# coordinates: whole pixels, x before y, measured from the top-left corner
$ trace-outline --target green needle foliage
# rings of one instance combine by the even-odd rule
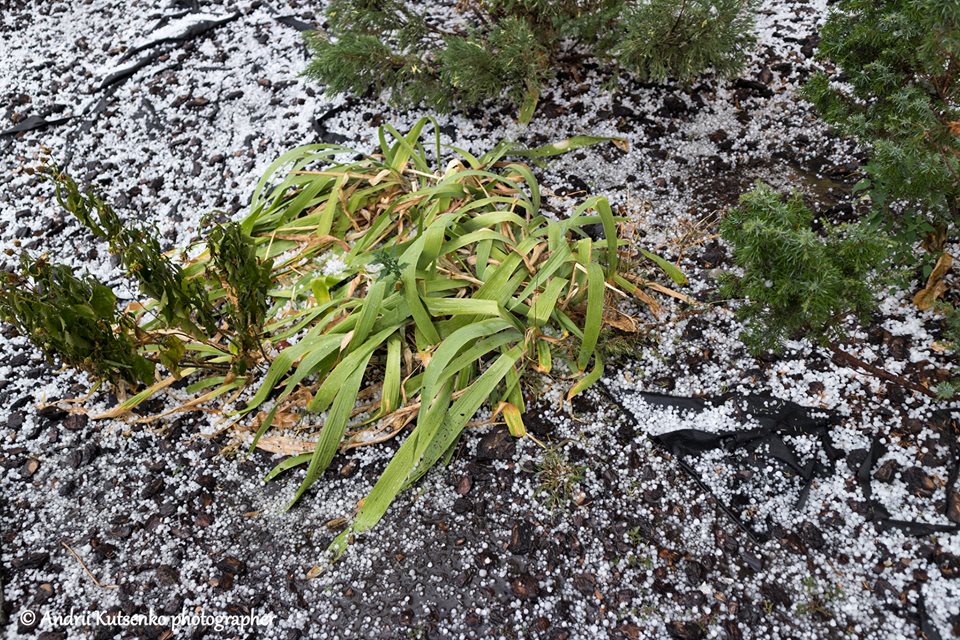
[[[330,93],[388,92],[394,105],[424,105],[439,110],[475,105],[485,99],[503,97],[519,107],[521,122],[530,121],[543,86],[555,70],[582,52],[610,65],[616,73],[625,69],[643,79],[662,81],[671,76],[687,83],[710,67],[722,76],[737,73],[752,42],[754,0],[474,0],[460,3],[461,19],[447,30],[435,25],[446,17],[427,14],[400,0],[333,0],[326,11],[330,33],[314,32],[306,36],[314,57],[305,74],[325,84]]]
[[[49,358],[59,357],[66,365],[85,371],[98,378],[119,379],[131,384],[154,381],[154,364],[137,352],[137,326],[130,318],[116,311],[116,298],[111,289],[91,276],[79,278],[73,275],[73,269],[63,265],[51,265],[44,258],[32,259],[25,253],[20,256],[20,267],[17,273],[5,273],[0,285],[0,316],[33,342]]]
[[[721,236],[732,245],[734,262],[743,270],[742,275],[724,274],[721,287],[721,296],[746,299],[737,312],[740,319],[746,320],[748,328],[742,337],[749,348],[755,352],[780,349],[784,340],[805,337],[822,346],[843,336],[842,322],[851,315],[865,322],[876,305],[871,272],[881,266],[889,253],[889,242],[867,226],[850,224],[828,227],[822,236],[812,229],[813,215],[797,192],[785,201],[776,191],[761,183],[741,197],[739,207],[729,212],[720,225]]]
[[[716,0],[708,2],[653,0],[649,2],[628,3],[623,14],[623,33],[613,52],[623,67],[636,73],[642,77],[661,82],[672,76],[688,82],[710,67],[720,76],[734,76],[742,67],[746,50],[753,44],[751,3],[740,0]]]
[[[955,357],[960,349],[960,310],[955,305],[948,302],[940,301],[934,306],[942,318],[941,323],[943,336],[939,343],[941,349],[947,353]],[[960,393],[960,377],[954,373],[951,379],[940,383],[933,388],[939,399],[952,399]]]
[[[904,200],[910,205],[906,217],[896,220],[908,243],[934,229],[943,232],[960,222],[960,19],[960,4],[954,0],[841,0],[821,32],[820,55],[840,67],[843,82],[831,82],[824,73],[813,77],[805,91],[826,120],[870,147],[872,158],[866,167],[872,199],[880,210],[887,211],[893,200]]]
[[[290,454],[267,478],[306,465],[306,471],[291,506],[321,477],[339,451],[375,444],[409,432],[334,548],[341,552],[352,535],[373,527],[396,496],[451,454],[462,432],[484,406],[486,423],[501,417],[515,436],[523,436],[524,386],[530,375],[550,375],[566,380],[569,398],[592,385],[604,371],[597,340],[615,313],[611,300],[631,293],[651,306],[657,303],[640,288],[645,281],[619,274],[618,221],[605,197],[588,198],[564,220],[550,220],[540,212],[540,190],[528,165],[503,159],[508,155],[543,158],[611,139],[578,137],[537,149],[521,150],[502,143],[480,158],[452,147],[452,157],[444,157],[436,121],[424,118],[405,136],[388,126],[380,129],[380,153],[344,163],[338,157],[357,157],[354,151],[335,145],[317,144],[293,149],[272,164],[252,195],[251,212],[242,222],[215,228],[185,267],[166,267],[179,291],[197,291],[197,305],[215,315],[216,333],[189,339],[177,328],[184,317],[195,317],[195,307],[165,315],[163,300],[147,300],[136,310],[113,316],[113,298],[100,289],[99,340],[117,350],[127,349],[125,363],[140,356],[173,372],[103,416],[116,417],[136,406],[180,376],[194,376],[188,390],[205,393],[182,406],[185,410],[258,382],[239,415],[252,418],[253,446]],[[49,289],[20,291],[13,283],[2,292],[9,315],[33,337],[20,300],[50,302]],[[107,208],[60,176],[68,206],[86,221]],[[90,226],[126,257],[125,233],[99,221],[113,219],[100,213]],[[43,345],[70,365],[79,361],[70,343]],[[651,266],[677,279],[676,267],[647,252]],[[430,153],[420,138],[431,121],[437,135]],[[106,363],[94,363],[98,376],[118,378]],[[584,229],[601,224],[605,239],[594,241]],[[288,430],[295,427],[300,438],[292,448]],[[143,288],[164,295],[167,287]]]

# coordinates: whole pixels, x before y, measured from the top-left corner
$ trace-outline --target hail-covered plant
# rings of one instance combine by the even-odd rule
[[[242,374],[252,362],[250,357],[260,348],[262,327],[269,307],[268,291],[272,284],[272,259],[260,260],[257,255],[255,242],[235,221],[213,228],[206,239],[214,274],[219,276],[223,289],[220,316],[225,318],[237,358],[238,372]]]
[[[619,19],[623,21],[621,34],[612,50],[615,59],[626,69],[645,79],[662,81],[672,77],[688,82],[709,68],[721,76],[732,76],[742,68],[746,51],[753,42],[753,24],[752,3],[741,0],[715,0],[706,2],[653,0],[648,2],[627,2]]]
[[[447,11],[433,13],[423,6],[398,0],[332,0],[326,13],[329,32],[311,32],[306,37],[314,57],[305,74],[325,84],[330,93],[387,92],[392,103],[402,105],[424,104],[433,109],[446,110],[456,106],[470,106],[489,98],[505,98],[519,107],[520,121],[530,120],[545,82],[562,66],[568,66],[583,53],[605,63],[612,72],[627,71],[644,80],[662,81],[671,77],[686,83],[710,68],[722,76],[738,72],[753,41],[753,0],[475,0],[457,4],[458,16],[452,19]]]
[[[162,250],[156,230],[124,223],[114,209],[91,189],[82,190],[69,175],[45,163],[40,169],[40,174],[54,183],[59,204],[75,216],[98,238],[107,242],[111,253],[117,256],[126,273],[137,282],[143,295],[151,301],[138,324],[142,329],[139,340],[144,343],[156,342],[156,360],[174,372],[178,372],[186,353],[186,341],[193,339],[216,345],[237,372],[242,374],[251,362],[251,353],[260,347],[262,324],[268,309],[267,291],[271,283],[271,261],[257,258],[254,241],[234,222],[214,227],[207,237],[203,277],[197,273],[199,266],[184,269]],[[212,368],[223,368],[224,357],[206,363]]]
[[[99,292],[99,336],[116,335],[128,359],[141,358],[171,372],[103,416],[118,417],[182,376],[192,379],[188,390],[203,392],[181,408],[228,397],[231,409],[246,385],[255,386],[233,417],[253,434],[252,446],[290,455],[267,478],[305,465],[306,470],[291,506],[317,481],[339,451],[376,444],[405,433],[404,441],[333,547],[341,551],[351,535],[372,528],[396,496],[449,454],[466,427],[481,412],[482,421],[503,420],[516,437],[525,434],[522,416],[529,377],[547,375],[565,381],[569,398],[596,382],[604,369],[597,342],[604,327],[624,325],[615,301],[628,295],[655,307],[645,288],[665,289],[635,274],[621,273],[618,221],[605,198],[589,198],[562,220],[549,219],[540,210],[540,189],[528,165],[505,160],[507,155],[545,157],[609,139],[580,137],[526,152],[503,143],[479,158],[458,149],[445,158],[438,132],[429,152],[420,136],[429,119],[423,119],[405,136],[388,126],[380,129],[380,153],[357,160],[354,151],[335,145],[310,145],[288,152],[271,165],[253,194],[250,214],[237,224],[216,228],[178,271],[178,287],[203,295],[197,306],[213,310],[216,333],[190,337],[180,326],[183,318],[195,318],[195,308],[164,314],[165,300],[147,300],[113,316],[114,299]],[[24,290],[11,286],[3,290],[3,307],[18,326],[29,328],[15,303],[21,296],[48,304],[50,288]],[[648,253],[649,265],[678,278],[675,267]],[[72,365],[70,346],[58,342],[47,347]],[[93,372],[109,379],[128,379],[102,367]],[[585,230],[602,225],[604,239],[594,240]],[[172,333],[182,343],[174,353],[165,342]],[[236,376],[241,355],[246,376]]]
[[[866,168],[871,198],[880,211],[888,212],[893,201],[906,201],[906,215],[892,218],[908,242],[938,230],[941,244],[946,233],[955,233],[960,217],[960,3],[952,0],[839,0],[821,32],[819,55],[836,66],[842,75],[832,80],[824,73],[814,76],[806,87],[806,93],[827,121],[863,142],[872,154]]]
[[[843,337],[844,321],[852,317],[866,322],[876,303],[875,271],[886,261],[890,248],[888,240],[865,224],[827,225],[821,234],[813,229],[814,217],[798,192],[786,199],[767,185],[761,183],[741,197],[739,206],[729,212],[720,224],[720,234],[732,247],[733,259],[741,274],[724,273],[720,291],[724,297],[744,299],[737,315],[748,324],[742,340],[755,352],[781,349],[784,340],[805,337],[818,344],[825,345]]]
[[[50,263],[42,257],[34,259],[22,253],[18,270],[5,272],[0,280],[0,317],[26,336],[50,359],[59,358],[64,364],[87,372],[96,377],[119,380],[134,384],[154,382],[155,364],[138,352],[138,326],[129,315],[118,312],[116,296],[110,288],[92,276],[76,277],[71,267]]]

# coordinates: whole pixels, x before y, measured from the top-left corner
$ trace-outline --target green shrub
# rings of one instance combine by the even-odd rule
[[[118,379],[133,384],[153,382],[155,365],[137,352],[137,327],[130,317],[116,310],[116,297],[110,288],[89,275],[81,278],[74,276],[72,268],[62,265],[51,265],[44,258],[32,259],[23,253],[18,272],[5,274],[0,283],[0,316],[33,342],[49,358],[59,357],[66,365],[85,371],[99,378]]]
[[[138,283],[143,296],[154,301],[145,311],[147,316],[157,316],[152,322],[137,321],[146,330],[160,329],[162,333],[141,340],[156,341],[159,362],[174,372],[178,372],[185,353],[185,340],[194,339],[208,341],[219,335],[228,341],[224,347],[235,370],[242,374],[251,362],[251,352],[259,348],[262,323],[267,311],[267,290],[271,283],[271,262],[258,260],[252,239],[235,222],[215,227],[208,236],[206,245],[210,260],[206,268],[207,281],[187,272],[161,251],[157,231],[123,223],[117,213],[92,190],[82,190],[70,176],[49,165],[42,165],[40,174],[54,183],[59,204],[76,217],[98,238],[107,242],[111,253],[119,257],[123,269]],[[222,368],[223,361],[206,363],[208,368]]]
[[[729,212],[720,224],[720,235],[732,245],[734,263],[743,270],[741,275],[725,274],[722,280],[721,296],[745,299],[737,315],[748,323],[743,339],[753,352],[780,348],[784,340],[805,337],[821,345],[843,337],[843,320],[851,316],[866,322],[876,303],[873,271],[881,266],[889,253],[889,242],[865,224],[849,224],[828,227],[822,236],[812,229],[813,215],[797,192],[786,201],[775,191],[762,183],[741,197],[739,207]]]
[[[204,289],[198,281],[186,278],[182,269],[163,253],[158,240],[159,232],[125,224],[111,207],[90,189],[82,190],[70,176],[45,163],[40,170],[40,174],[55,184],[57,199],[62,208],[72,214],[99,239],[107,242],[111,254],[118,256],[125,271],[138,283],[143,295],[159,302],[157,310],[165,324],[197,337],[215,333],[217,324],[213,308]]]
[[[734,76],[742,67],[746,49],[752,44],[753,19],[749,3],[742,0],[717,0],[709,2],[685,2],[654,0],[650,2],[627,3],[622,16],[622,32],[613,51],[620,64],[643,78],[661,82],[672,76],[688,82],[710,67],[720,76]]]
[[[936,229],[954,228],[960,218],[960,39],[960,2],[937,0],[840,0],[822,31],[819,56],[834,63],[844,75],[832,83],[825,74],[817,74],[806,87],[806,93],[826,120],[868,146],[872,156],[866,168],[872,197],[879,210],[888,212],[891,201],[904,200],[909,206],[906,217],[895,220],[908,243]]]
[[[119,417],[181,376],[191,378],[189,392],[205,392],[181,408],[237,393],[256,379],[260,384],[239,414],[255,418],[254,446],[291,441],[269,431],[274,424],[311,435],[306,452],[284,459],[267,478],[306,464],[306,474],[290,506],[299,500],[330,464],[338,451],[385,441],[414,425],[335,547],[341,551],[351,535],[374,526],[397,494],[450,454],[464,428],[483,405],[506,422],[513,435],[523,435],[524,383],[533,374],[565,377],[571,397],[597,381],[604,367],[596,346],[614,296],[631,293],[653,305],[651,297],[619,272],[618,222],[605,198],[591,197],[561,221],[541,215],[539,186],[527,165],[504,161],[506,153],[541,158],[608,139],[580,137],[525,152],[503,143],[479,159],[464,152],[443,159],[438,136],[432,165],[421,138],[426,118],[405,136],[390,127],[380,128],[381,153],[342,164],[336,157],[356,155],[344,147],[321,144],[296,148],[273,163],[254,191],[250,214],[239,223],[216,228],[182,268],[152,249],[149,260],[163,276],[157,283],[131,259],[125,237],[143,237],[135,230],[119,231],[106,204],[54,170],[49,173],[63,187],[64,203],[117,252],[146,295],[177,295],[147,301],[116,314],[113,295],[103,286],[70,281],[67,268],[55,267],[73,306],[90,300],[92,321],[79,327],[105,348],[80,360],[73,335],[33,331],[33,302],[46,323],[63,315],[59,289],[46,285],[28,289],[16,280],[0,291],[0,309],[44,349],[105,378],[154,383],[101,417]],[[185,333],[180,326],[201,313],[213,315],[214,332]],[[678,278],[675,267],[648,253],[650,264]],[[149,372],[159,363],[174,374],[154,382]],[[584,228],[601,224],[606,239],[593,241]],[[180,292],[190,292],[182,309]]]
[[[545,81],[567,60],[571,51],[582,50],[615,68],[635,73],[639,78],[662,81],[671,76],[686,83],[711,67],[722,75],[735,74],[740,68],[752,43],[753,0],[580,0],[476,0],[458,5],[463,11],[461,22],[447,31],[434,25],[434,16],[426,16],[400,0],[333,0],[327,11],[330,34],[311,32],[306,39],[315,56],[305,74],[325,84],[330,93],[388,91],[394,105],[425,105],[445,111],[455,105],[471,106],[485,99],[504,97],[519,106],[521,122],[530,120]]]

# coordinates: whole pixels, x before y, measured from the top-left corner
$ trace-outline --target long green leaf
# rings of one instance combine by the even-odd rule
[[[578,358],[578,366],[581,371],[585,369],[591,357],[594,353],[602,325],[603,304],[605,296],[605,287],[603,270],[599,264],[591,262],[588,267],[588,281],[587,308],[580,351]]]
[[[537,158],[541,158],[561,155],[579,149],[600,143],[613,142],[623,143],[626,141],[621,138],[589,136],[576,136],[554,143],[532,149],[518,150],[512,151],[516,155]]]
[[[646,257],[657,264],[677,285],[682,285],[687,283],[687,279],[683,272],[672,263],[653,253],[645,249],[641,249],[641,253]]]
[[[373,351],[371,348],[339,389],[322,429],[305,477],[287,508],[291,509],[329,465],[336,453],[353,410],[366,368]]]
[[[391,326],[371,336],[366,342],[344,357],[325,378],[313,398],[306,406],[309,411],[315,413],[325,411],[338,395],[340,390],[357,370],[362,370],[376,349],[380,347],[399,327]]]
[[[403,444],[364,501],[349,529],[338,536],[331,544],[331,550],[338,554],[344,550],[348,534],[368,530],[380,520],[395,497],[436,463],[449,449],[471,417],[475,414],[492,390],[506,375],[522,355],[521,347],[515,347],[499,357],[453,404],[449,411],[435,411],[431,416],[430,424],[420,420],[414,431]],[[446,403],[439,403],[435,407],[441,407]],[[449,397],[449,385],[445,393]],[[428,433],[418,433],[422,429]]]

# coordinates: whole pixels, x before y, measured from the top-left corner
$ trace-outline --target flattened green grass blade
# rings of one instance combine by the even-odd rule
[[[581,371],[585,369],[591,357],[595,352],[603,320],[603,308],[605,296],[605,284],[603,271],[601,265],[591,262],[588,267],[587,298],[587,308],[582,340],[578,360],[578,366]]]
[[[594,368],[586,375],[576,382],[572,388],[568,391],[567,398],[568,401],[594,384],[601,378],[604,370],[604,366],[601,358],[598,353],[594,355]]]
[[[268,482],[274,479],[286,471],[310,462],[313,456],[312,452],[289,457],[277,464],[264,478],[264,482]]]
[[[389,462],[372,489],[365,497],[350,526],[336,537],[329,548],[338,558],[343,552],[351,536],[356,533],[361,533],[374,527],[384,515],[395,498],[404,489],[416,462],[417,432],[426,421],[418,422],[417,427],[404,441]],[[436,414],[448,406],[452,384],[448,382],[444,387],[434,406]]]
[[[311,347],[318,336],[322,327],[318,325],[311,329],[307,335],[296,344],[283,350],[272,362],[257,392],[241,413],[247,413],[254,410],[266,400],[274,390],[280,380]]]
[[[402,390],[402,365],[401,361],[403,344],[399,335],[394,335],[387,341],[387,353],[381,397],[381,408],[378,417],[391,413],[399,408]]]
[[[366,368],[374,349],[370,348],[365,354],[365,358],[361,358],[356,367],[347,377],[343,384],[338,390],[333,404],[325,421],[304,479],[286,509],[291,509],[329,465],[337,451],[356,401]]]
[[[424,241],[422,236],[413,243],[401,257],[401,262],[405,264],[401,277],[404,296],[416,326],[416,327],[430,345],[440,342],[440,337],[422,300],[418,285],[416,267],[423,249]]]
[[[607,269],[607,279],[612,280],[617,271],[618,267],[619,257],[617,243],[618,236],[616,223],[608,200],[604,196],[597,199],[596,208],[602,223],[606,245]]]
[[[681,270],[672,263],[657,255],[645,249],[641,249],[641,253],[660,267],[669,278],[679,285],[687,284],[687,279]]]
[[[464,427],[522,354],[521,347],[515,347],[499,357],[450,407],[448,411],[429,410],[425,419],[419,422],[414,432],[409,436],[364,501],[348,532],[353,533],[359,533],[372,527],[382,518],[393,499],[403,490],[411,485],[438,462],[460,435]],[[340,554],[345,547],[348,533],[343,531],[331,544],[331,550]],[[446,394],[441,394],[436,407],[443,406]]]
[[[516,346],[503,354],[479,376],[453,404],[448,411],[444,413],[442,422],[438,420],[418,440],[418,463],[407,482],[408,485],[418,479],[439,460],[459,436],[467,422],[472,418],[517,361],[524,354],[521,346]]]
[[[621,138],[589,136],[575,136],[568,139],[554,143],[531,149],[513,150],[513,155],[535,158],[543,158],[561,155],[579,149],[601,143],[611,142],[615,142],[619,144],[623,144],[627,141]]]
[[[504,319],[493,318],[474,323],[455,331],[442,342],[432,356],[430,361],[425,370],[422,385],[421,397],[427,404],[421,404],[421,413],[426,412],[425,406],[432,402],[441,378],[448,369],[451,363],[464,347],[471,343],[476,344],[479,340],[504,331],[508,331],[513,328],[512,324]]]
[[[543,291],[535,296],[530,307],[530,312],[527,318],[537,327],[542,327],[546,325],[554,311],[560,296],[568,284],[567,280],[559,278],[552,278]]]
[[[357,371],[362,375],[371,356],[391,334],[395,332],[399,327],[391,326],[370,337],[366,342],[344,357],[324,379],[314,397],[307,405],[307,409],[314,413],[325,411],[340,394],[340,390],[350,381]]]

